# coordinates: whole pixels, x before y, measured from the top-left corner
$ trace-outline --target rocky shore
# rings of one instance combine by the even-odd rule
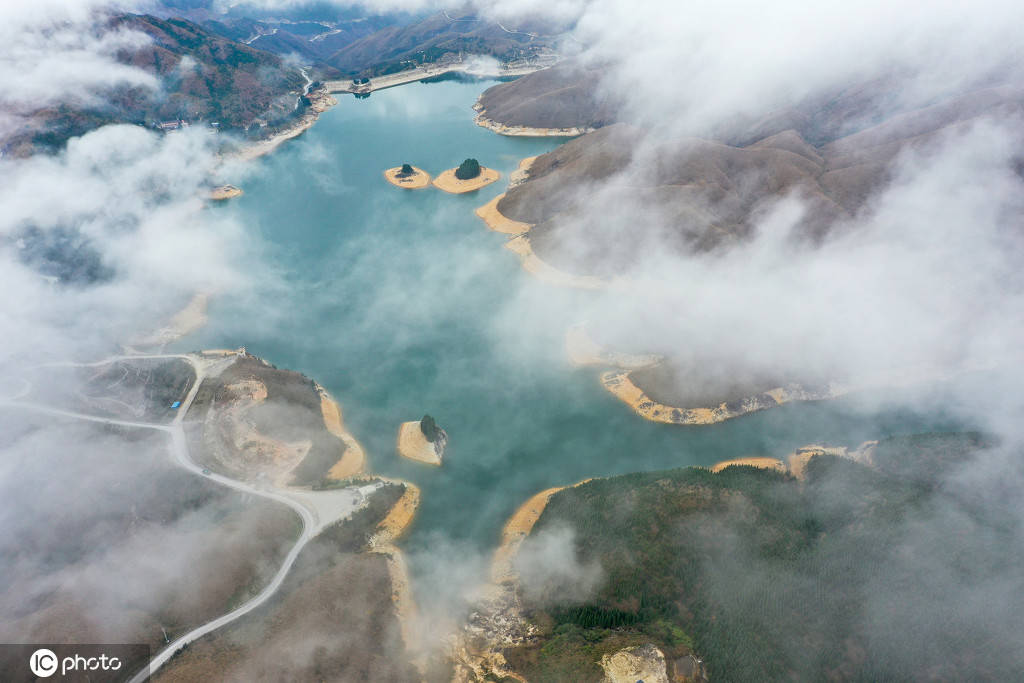
[[[474,118],[476,124],[500,135],[526,137],[576,137],[591,132],[596,129],[589,127],[542,128],[514,125],[510,125],[493,120],[487,117],[486,112],[479,98],[472,108],[478,112]]]
[[[628,405],[643,418],[657,423],[688,425],[705,425],[718,423],[733,418],[796,401],[812,401],[830,399],[841,395],[842,390],[832,386],[821,391],[812,391],[796,384],[776,388],[732,402],[723,402],[717,406],[688,408],[665,405],[650,398],[631,380],[629,371],[610,371],[602,374],[600,380],[605,389]]]

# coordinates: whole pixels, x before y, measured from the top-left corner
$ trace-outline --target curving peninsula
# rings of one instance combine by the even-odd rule
[[[512,236],[503,246],[518,255],[523,269],[540,280],[551,285],[583,289],[598,290],[608,288],[612,281],[589,275],[580,276],[565,272],[544,261],[534,252],[528,233],[534,226],[528,223],[509,218],[502,213],[498,207],[507,194],[503,193],[475,210],[475,214],[493,231]],[[526,182],[532,165],[538,156],[524,158],[510,178],[509,190]]]
[[[629,371],[610,371],[602,374],[600,380],[605,389],[628,405],[640,416],[653,422],[684,425],[706,425],[718,423],[733,418],[796,401],[813,401],[834,398],[842,394],[842,389],[832,385],[817,393],[796,384],[776,388],[731,402],[723,402],[713,407],[684,408],[663,404],[651,398],[631,380]]]
[[[527,232],[533,227],[531,224],[511,219],[503,215],[497,208],[499,202],[505,197],[505,193],[502,193],[484,205],[475,210],[475,214],[485,222],[489,229],[496,232],[512,235],[518,235]]]
[[[326,429],[344,443],[345,449],[340,459],[331,466],[326,475],[328,479],[338,481],[352,477],[363,472],[365,467],[365,453],[362,447],[354,437],[344,427],[340,407],[337,402],[317,383],[316,388],[321,398],[321,411]]]
[[[575,275],[558,269],[540,258],[533,249],[529,236],[525,234],[519,234],[505,242],[504,247],[519,256],[522,268],[547,284],[580,289],[601,290],[608,288],[612,282],[595,276],[587,275]]]
[[[405,189],[421,189],[425,188],[430,184],[431,176],[425,171],[417,167],[406,164],[385,170],[383,174],[386,180],[393,185]]]
[[[399,623],[402,639],[408,652],[418,650],[418,633],[414,626],[418,620],[418,612],[404,556],[400,549],[393,542],[406,532],[414,517],[420,503],[421,495],[419,488],[412,483],[397,480],[383,479],[383,481],[403,486],[403,493],[377,525],[373,534],[368,541],[369,550],[384,557],[392,591],[391,598],[395,616]]]

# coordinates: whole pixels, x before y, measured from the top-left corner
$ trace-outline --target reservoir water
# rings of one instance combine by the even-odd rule
[[[872,412],[849,400],[791,405],[702,428],[659,425],[644,421],[598,385],[598,370],[572,368],[565,358],[564,335],[575,302],[590,293],[551,288],[522,271],[515,255],[501,248],[505,237],[488,231],[472,211],[502,191],[520,159],[551,150],[563,140],[502,137],[473,124],[472,103],[490,83],[449,81],[380,90],[364,101],[345,96],[306,133],[253,163],[255,173],[241,182],[246,194],[216,210],[235,213],[251,232],[262,262],[253,264],[259,296],[214,298],[207,327],[176,344],[179,350],[242,347],[280,367],[297,370],[317,380],[339,400],[347,427],[367,449],[369,470],[415,482],[424,494],[414,525],[401,545],[412,552],[410,570],[417,576],[416,552],[446,542],[483,551],[496,545],[503,522],[526,498],[545,488],[599,476],[710,463],[744,455],[780,456],[814,441],[848,446],[881,436],[949,427],[942,418],[896,411]],[[502,180],[476,193],[455,196],[433,188],[411,191],[393,187],[382,178],[382,170],[408,162],[435,175],[468,157],[503,172]],[[431,413],[451,438],[443,466],[435,468],[399,458],[395,449],[398,425]]]

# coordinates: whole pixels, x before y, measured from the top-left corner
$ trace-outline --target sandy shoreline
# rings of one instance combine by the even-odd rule
[[[595,290],[605,289],[610,286],[611,282],[595,276],[583,276],[573,275],[560,270],[542,260],[533,250],[528,234],[534,225],[511,219],[501,213],[496,206],[504,196],[504,193],[475,210],[475,214],[482,219],[490,230],[512,236],[503,246],[519,256],[522,268],[545,283],[558,286]],[[537,157],[528,157],[521,161],[518,169],[510,176],[510,187],[524,182],[528,176],[530,166]]]
[[[552,496],[565,489],[577,487],[593,480],[593,478],[588,478],[569,486],[553,487],[542,491],[532,496],[520,506],[506,522],[501,532],[501,541],[492,558],[491,573],[491,581],[495,584],[515,582],[518,576],[514,568],[514,561],[519,549],[543,513]]]
[[[533,226],[530,224],[514,220],[506,217],[498,211],[497,205],[506,195],[502,193],[483,206],[479,207],[475,210],[475,214],[485,222],[489,229],[496,232],[512,235],[518,235],[529,231]]]
[[[607,289],[611,282],[595,276],[583,276],[570,274],[560,270],[544,261],[534,253],[528,234],[520,234],[505,242],[504,247],[519,256],[522,268],[545,283],[558,286],[592,290],[600,290]]]
[[[423,189],[430,185],[431,179],[431,175],[418,167],[412,166],[414,174],[404,177],[400,177],[401,166],[386,169],[383,173],[386,180],[393,185],[405,189]]]
[[[378,523],[376,532],[370,542],[374,546],[392,543],[404,533],[413,520],[420,502],[421,494],[419,488],[410,482],[381,478],[381,479],[390,483],[405,485],[405,491],[386,516]]]
[[[681,408],[660,403],[647,396],[642,389],[632,382],[628,372],[620,371],[602,373],[600,380],[604,388],[632,408],[637,414],[645,419],[658,423],[688,425],[708,425],[796,401],[814,401],[837,397],[843,392],[835,387],[820,393],[810,392],[796,385],[780,387],[730,403],[722,403],[715,407]]]
[[[816,456],[825,455],[846,458],[872,468],[874,467],[874,453],[878,443],[877,439],[862,443],[855,450],[844,447],[813,444],[799,448],[785,457],[785,460],[768,457],[745,457],[718,462],[709,469],[713,472],[720,472],[731,466],[750,466],[765,469],[771,469],[784,473],[789,473],[799,480],[805,479],[807,463]]]
[[[208,321],[207,312],[209,293],[202,292],[194,295],[185,307],[171,317],[166,325],[139,339],[132,340],[129,345],[143,347],[162,346],[188,335],[204,326]]]
[[[398,453],[402,456],[415,461],[437,466],[442,464],[441,456],[432,442],[428,441],[421,428],[420,421],[403,422],[398,429],[397,446]]]
[[[478,190],[500,179],[501,175],[499,171],[480,165],[480,175],[474,178],[463,180],[456,178],[455,174],[456,168],[446,170],[439,174],[433,181],[433,185],[439,189],[452,194],[461,194]]]
[[[322,112],[326,111],[337,104],[337,100],[329,95],[325,89],[309,93],[308,97],[311,102],[309,109],[290,127],[266,139],[246,145],[232,157],[241,160],[251,160],[272,152],[281,144],[286,141],[297,137],[314,125]]]
[[[509,183],[508,190],[520,185],[528,180],[531,167],[539,155],[528,157],[521,160],[516,170],[511,173],[509,179]]]
[[[749,466],[764,469],[773,469],[777,471],[784,472],[788,471],[786,466],[781,460],[769,457],[747,457],[727,460],[719,462],[712,466],[711,471],[716,473],[733,466]]]
[[[595,128],[587,127],[545,128],[511,125],[501,123],[487,117],[486,110],[481,103],[482,95],[472,107],[478,112],[474,118],[474,123],[491,131],[501,135],[516,137],[577,137],[596,130]]]
[[[504,648],[521,644],[536,633],[536,628],[523,617],[517,591],[518,576],[513,565],[516,555],[554,494],[569,487],[551,487],[532,496],[520,506],[506,522],[502,530],[501,541],[492,558],[490,583],[482,587],[481,593],[469,620],[462,631],[451,638],[449,654],[455,665],[454,681],[491,680],[510,677],[520,681],[526,680],[511,669],[502,652]],[[588,479],[572,486],[578,486],[592,480]]]
[[[328,470],[326,478],[336,480],[341,480],[354,476],[363,472],[365,467],[365,453],[362,447],[358,442],[344,427],[340,408],[336,401],[320,386],[316,385],[321,398],[321,409],[325,425],[329,432],[341,440],[346,447],[342,457]]]
[[[475,212],[487,225],[489,229],[500,233],[514,235],[525,233],[532,229],[533,225],[506,217],[497,208],[498,203],[505,197],[506,193],[502,193],[483,206],[477,208]],[[508,190],[525,182],[529,176],[529,171],[538,156],[531,156],[521,160],[516,170],[510,174]]]
[[[491,568],[491,581],[495,584],[513,582],[518,578],[513,565],[516,554],[545,509],[551,497],[566,487],[554,487],[539,492],[524,502],[506,522],[502,530],[500,543],[493,556]]]
[[[597,129],[587,127],[555,128],[537,128],[502,124],[486,117],[483,111],[473,117],[476,124],[498,134],[513,137],[577,137],[592,132]]]
[[[385,556],[392,587],[392,601],[407,651],[413,654],[419,647],[416,626],[418,619],[418,612],[404,557],[401,551],[394,545],[394,541],[404,533],[413,519],[420,502],[420,489],[411,483],[385,479],[385,481],[404,484],[406,490],[381,522],[377,526],[377,531],[370,539],[369,544],[371,551]]]
[[[593,366],[616,367],[623,369],[636,369],[653,366],[663,360],[661,356],[654,354],[631,354],[612,351],[594,341],[587,333],[584,324],[578,324],[567,329],[565,342],[567,355],[571,364],[576,367]]]
[[[798,479],[804,480],[807,463],[814,457],[821,455],[830,455],[847,458],[873,468],[874,464],[874,453],[878,443],[877,439],[863,443],[855,449],[851,450],[845,447],[832,447],[814,444],[797,449],[786,458],[789,472]]]

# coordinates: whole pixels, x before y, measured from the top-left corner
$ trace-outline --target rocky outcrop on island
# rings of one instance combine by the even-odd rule
[[[669,683],[666,667],[665,655],[653,643],[645,645],[625,648],[611,655],[606,654],[601,659],[600,664],[605,673],[602,683],[635,683],[639,681],[646,683]]]
[[[452,194],[460,194],[478,190],[498,180],[502,176],[499,171],[482,166],[474,159],[468,159],[458,167],[444,171],[434,179],[433,184],[437,188]],[[475,163],[475,173],[464,173],[463,171],[470,161]]]
[[[431,179],[430,174],[419,168],[406,164],[401,166],[390,168],[384,171],[384,177],[391,184],[404,189],[421,189],[429,186]]]

